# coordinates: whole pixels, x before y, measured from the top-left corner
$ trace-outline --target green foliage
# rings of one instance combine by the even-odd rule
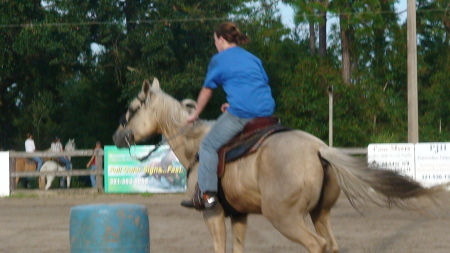
[[[297,26],[294,31],[284,27],[277,9],[278,0],[249,1],[245,0],[218,1],[132,0],[60,0],[38,1],[17,0],[13,1],[0,1],[0,129],[0,148],[22,150],[25,132],[34,132],[38,149],[47,149],[54,134],[65,140],[75,137],[78,149],[91,148],[96,140],[112,145],[111,136],[117,126],[120,115],[125,112],[128,102],[140,89],[144,79],[158,78],[164,90],[178,99],[196,98],[203,82],[209,60],[216,52],[212,36],[213,30],[219,22],[232,18],[253,41],[244,47],[260,58],[269,76],[272,90],[277,102],[277,114],[285,125],[307,131],[328,141],[329,99],[328,87],[333,87],[333,129],[335,146],[364,146],[372,142],[407,142],[407,114],[406,25],[398,23],[398,15],[393,12],[394,0],[334,1],[310,1],[284,0],[295,8]],[[418,5],[419,117],[421,141],[449,141],[450,110],[446,97],[449,87],[450,16],[445,10],[446,0],[419,0]],[[317,14],[328,12],[341,27],[334,25],[327,33],[327,56],[319,58],[310,55],[309,29],[302,24],[324,22]],[[346,85],[342,80],[342,30],[348,33],[351,58],[351,83]],[[225,100],[224,92],[218,89],[202,116],[207,119],[214,119],[220,114],[219,107]]]

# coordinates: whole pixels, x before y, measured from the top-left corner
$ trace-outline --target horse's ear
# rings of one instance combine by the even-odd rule
[[[142,93],[145,95],[147,95],[150,90],[150,84],[148,79],[145,79],[142,86]]]
[[[161,89],[160,88],[159,82],[157,78],[155,77],[153,80],[152,84],[151,86],[148,79],[146,79],[144,80],[142,88],[142,93],[147,96],[148,94],[149,96],[150,89],[157,90]]]
[[[185,110],[187,110],[190,115],[193,111],[195,111],[196,107],[197,106],[196,101],[195,101],[191,99],[183,99],[181,102],[181,104]]]
[[[160,86],[159,81],[155,76],[152,83],[152,88],[155,89],[160,89]]]

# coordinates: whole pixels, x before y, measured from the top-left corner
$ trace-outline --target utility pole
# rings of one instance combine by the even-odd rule
[[[417,72],[417,49],[416,26],[416,0],[407,0],[407,78],[408,100],[408,143],[419,143],[418,122],[418,105]]]
[[[329,104],[329,146],[332,147],[333,147],[333,86],[331,85],[332,86],[328,86]]]

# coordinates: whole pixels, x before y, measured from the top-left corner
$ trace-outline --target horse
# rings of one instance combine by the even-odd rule
[[[69,139],[65,145],[64,150],[68,152],[76,150],[75,139]],[[62,188],[63,186],[63,180],[67,179],[67,188],[70,188],[71,177],[69,176],[65,177],[62,177],[60,184]],[[58,157],[54,157],[50,159],[50,160],[54,161],[60,165],[64,165],[65,167],[64,161],[63,161]],[[66,158],[69,162],[71,161],[71,157],[70,156],[66,156]],[[52,152],[51,148],[50,148],[45,151],[49,152]],[[40,184],[40,189],[44,189],[43,185],[42,184],[42,188]],[[72,169],[72,163],[70,163],[70,169]]]
[[[65,146],[65,151],[70,152],[70,151],[74,151],[76,150],[75,139],[69,139]],[[67,176],[67,188],[70,188],[71,178],[70,176]],[[71,161],[71,157],[69,156],[66,158],[70,161]],[[71,166],[71,170],[72,168],[72,164],[70,164]]]
[[[51,161],[46,161],[41,168],[41,172],[48,172],[65,171],[65,167],[60,165],[59,163],[49,160]],[[44,190],[48,190],[50,188],[53,181],[55,177],[54,175],[48,175],[46,176],[41,176],[40,179],[40,183],[41,181],[44,185],[46,183]],[[67,185],[70,186],[70,177],[67,177]]]
[[[226,231],[225,218],[229,217],[231,221],[233,240],[233,253],[243,253],[248,214],[261,214],[267,218],[278,231],[289,239],[302,245],[311,253],[338,252],[339,248],[330,224],[330,212],[342,191],[354,205],[360,202],[370,202],[387,207],[397,206],[411,210],[423,210],[427,204],[434,203],[439,197],[446,194],[446,185],[441,185],[430,188],[424,188],[417,182],[394,171],[370,167],[364,157],[356,157],[346,154],[335,148],[330,147],[317,137],[300,130],[290,130],[270,135],[260,146],[257,151],[228,163],[220,181],[226,201],[239,213],[226,215],[222,204],[215,205],[213,209],[202,210],[205,222],[213,238],[214,249],[216,253],[226,253]],[[162,134],[167,142],[182,164],[188,171],[188,193],[192,198],[197,180],[197,166],[196,157],[202,137],[207,133],[211,125],[208,121],[199,121],[194,124],[186,124],[188,110],[178,101],[163,91],[156,77],[152,84],[147,80],[143,81],[142,89],[136,98],[132,100],[117,129],[113,135],[113,141],[117,147],[128,147],[142,141],[155,134]],[[307,226],[306,219],[309,215],[314,226],[315,232]]]
[[[30,159],[26,158],[15,158],[15,170],[16,172],[29,171],[35,171],[37,170],[37,166],[36,162]],[[65,151],[72,151],[76,150],[75,140],[73,139],[69,139],[65,146]],[[45,182],[43,182],[39,180],[39,189],[44,189],[45,187]],[[67,181],[68,189],[70,186],[71,176],[67,177]],[[44,162],[51,160],[53,160],[47,157],[43,158]],[[16,177],[16,185],[17,185],[20,179],[20,177]],[[50,147],[49,149],[45,150],[47,152],[51,152],[51,151]],[[71,158],[69,155],[68,159],[70,162]],[[53,158],[54,160],[58,160],[57,158]]]
[[[26,158],[15,158],[15,170],[16,172],[31,171],[36,171],[37,169],[37,163],[33,160]],[[39,188],[43,188],[44,187],[44,183],[40,181],[37,183],[39,184]],[[18,184],[20,179],[21,178],[17,176],[15,182],[17,186]]]
[[[65,146],[65,151],[74,151],[76,150],[75,139],[69,139]],[[71,160],[71,157],[68,157],[69,160]]]

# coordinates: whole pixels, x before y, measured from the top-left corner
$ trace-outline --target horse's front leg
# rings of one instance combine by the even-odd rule
[[[231,220],[233,236],[233,253],[244,253],[245,236],[246,232],[247,224],[247,219],[248,215],[237,215],[235,216],[231,216]]]
[[[206,224],[213,238],[214,247],[215,253],[226,253],[226,234],[225,217],[224,212],[221,205],[217,204],[214,209],[208,210],[203,210],[203,216]]]

